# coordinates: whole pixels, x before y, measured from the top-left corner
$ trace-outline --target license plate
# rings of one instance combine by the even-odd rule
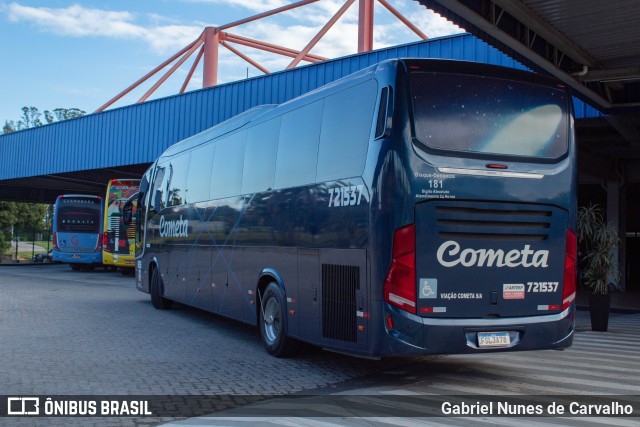
[[[510,337],[508,332],[480,332],[477,334],[478,338],[478,343],[479,347],[504,347],[510,345]]]
[[[81,256],[76,254],[75,254],[70,257],[74,259],[81,258]]]

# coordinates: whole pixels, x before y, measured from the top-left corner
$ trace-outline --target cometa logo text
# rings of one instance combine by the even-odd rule
[[[530,245],[525,245],[522,250],[514,249],[506,252],[500,249],[496,250],[492,249],[475,249],[471,248],[461,249],[460,243],[450,240],[441,244],[437,252],[437,258],[439,263],[445,267],[454,267],[458,265],[466,267],[506,267],[510,268],[523,267],[546,268],[548,265],[549,250],[541,250],[535,251],[531,249]]]
[[[160,237],[188,237],[188,220],[183,220],[181,215],[179,219],[175,220],[165,220],[164,216],[160,216]]]

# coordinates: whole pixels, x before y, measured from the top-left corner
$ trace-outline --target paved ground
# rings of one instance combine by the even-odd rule
[[[342,390],[336,390],[329,396],[289,399],[274,399],[202,417],[171,423],[169,427],[218,426],[256,426],[301,425],[326,427],[353,426],[467,426],[472,425],[537,426],[607,426],[636,427],[640,425],[640,314],[612,314],[608,333],[591,332],[587,312],[579,312],[579,329],[572,347],[563,351],[543,351],[493,354],[489,356],[449,356],[426,360],[414,361],[396,369],[378,373],[343,383]],[[485,396],[494,396],[497,401],[509,396],[515,398],[516,403],[549,405],[554,402],[564,404],[569,412],[570,402],[577,402],[582,404],[619,402],[633,405],[636,416],[619,418],[605,417],[486,417],[480,416],[454,417],[427,417],[415,415],[431,412],[440,414],[441,402],[462,400],[472,403]],[[353,418],[357,410],[369,416]]]
[[[265,354],[256,328],[180,305],[168,311],[155,310],[150,303],[149,296],[136,290],[132,278],[101,270],[73,272],[65,265],[0,267],[0,382],[3,394],[21,395],[92,394],[165,395],[202,394],[282,394],[314,389],[365,376],[398,365],[398,361],[378,362],[358,359],[313,349],[295,359],[276,359]]]
[[[592,333],[584,312],[579,313],[575,345],[570,350],[499,354],[488,356],[447,356],[377,361],[362,360],[310,348],[297,359],[276,359],[265,354],[255,328],[183,306],[167,311],[153,310],[148,296],[135,290],[132,278],[101,270],[74,272],[64,265],[0,267],[0,394],[7,395],[150,395],[265,395],[302,393],[362,396],[366,394],[395,395],[423,393],[444,394],[470,393],[487,394],[510,394],[582,393],[640,395],[640,382],[637,375],[640,370],[640,315],[613,315],[609,333]],[[0,425],[153,425],[170,419],[100,418],[0,418]],[[311,420],[273,418],[235,419],[231,410],[225,419],[199,418],[182,421],[188,425],[251,425],[257,422],[267,425],[287,422],[291,425],[313,424]],[[323,418],[318,422],[334,425],[363,422],[368,425],[379,421]],[[411,425],[427,421],[385,418],[384,423]],[[333,408],[326,406],[324,415],[332,415]]]

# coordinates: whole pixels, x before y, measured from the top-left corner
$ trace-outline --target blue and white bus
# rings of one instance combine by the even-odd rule
[[[562,84],[536,74],[477,63],[436,60],[407,59],[382,62],[280,105],[259,106],[168,148],[142,177],[139,205],[136,288],[150,294],[154,307],[164,310],[176,301],[258,326],[266,351],[275,356],[290,355],[301,340],[327,349],[368,357],[526,350],[568,347],[573,341],[576,279],[576,156],[570,95]]]
[[[71,194],[58,196],[54,206],[53,231],[53,261],[68,263],[73,270],[78,270],[84,266],[91,268],[102,264],[102,230],[103,200],[100,196]]]

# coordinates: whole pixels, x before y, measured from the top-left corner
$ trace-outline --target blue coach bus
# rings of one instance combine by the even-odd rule
[[[53,231],[53,261],[68,263],[73,270],[78,270],[84,267],[91,268],[102,264],[102,225],[103,201],[101,197],[90,195],[59,195],[54,206]]]
[[[525,350],[568,347],[573,341],[575,303],[576,215],[576,157],[570,96],[563,84],[531,73],[476,63],[435,60],[403,59],[382,62],[280,105],[259,106],[168,148],[144,175],[138,199],[136,286],[151,295],[153,306],[163,310],[176,301],[258,326],[266,351],[273,356],[290,356],[300,340],[328,349],[369,357]]]

